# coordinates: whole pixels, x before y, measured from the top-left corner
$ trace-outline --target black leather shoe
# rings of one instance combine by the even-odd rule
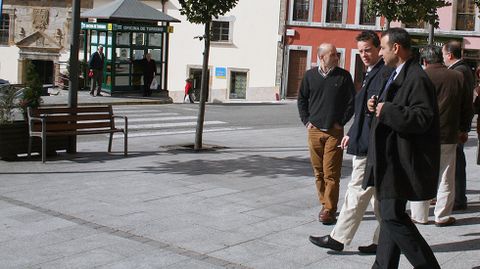
[[[335,240],[328,235],[326,236],[320,237],[310,236],[309,238],[310,242],[311,242],[316,245],[323,248],[328,248],[337,251],[342,251],[344,248],[344,244],[341,243]]]
[[[376,254],[377,248],[377,244],[371,244],[367,246],[359,246],[358,249],[360,253],[367,254]]]

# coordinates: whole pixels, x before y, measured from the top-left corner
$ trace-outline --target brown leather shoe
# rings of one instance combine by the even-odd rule
[[[325,210],[324,209],[323,214],[320,215],[320,222],[321,222],[325,225],[329,225],[334,224],[336,220],[335,213],[335,212],[329,210]]]
[[[446,221],[442,222],[435,222],[435,225],[438,227],[442,227],[449,226],[453,225],[456,221],[457,220],[453,217],[448,217],[450,218]]]

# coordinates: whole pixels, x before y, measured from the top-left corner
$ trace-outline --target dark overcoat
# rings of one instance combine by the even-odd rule
[[[438,183],[440,156],[439,123],[438,108],[434,86],[420,65],[410,59],[405,64],[396,78],[386,91],[384,104],[379,117],[375,117],[372,123],[369,149],[368,154],[366,172],[364,179],[364,189],[368,186],[375,186],[378,200],[389,199],[398,199],[415,201],[432,199],[436,196]]]

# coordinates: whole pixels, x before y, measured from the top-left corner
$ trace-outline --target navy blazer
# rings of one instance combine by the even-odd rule
[[[388,79],[391,73],[394,69],[385,65],[382,58],[380,62],[375,65],[369,73],[360,91],[355,95],[355,115],[353,123],[347,134],[349,136],[349,140],[347,149],[347,153],[358,156],[366,156],[369,142],[369,136],[372,117],[372,113],[368,112],[367,103],[368,99],[373,95],[378,95]]]

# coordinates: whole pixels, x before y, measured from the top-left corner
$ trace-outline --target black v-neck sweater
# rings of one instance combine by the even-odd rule
[[[355,88],[350,74],[344,69],[337,67],[330,71],[330,73],[324,78],[319,72],[318,67],[314,67],[306,72],[300,87],[298,98],[298,108],[301,120],[305,126],[309,122],[319,129],[327,130],[333,127],[334,123],[344,126],[350,119],[354,112],[354,104]]]

